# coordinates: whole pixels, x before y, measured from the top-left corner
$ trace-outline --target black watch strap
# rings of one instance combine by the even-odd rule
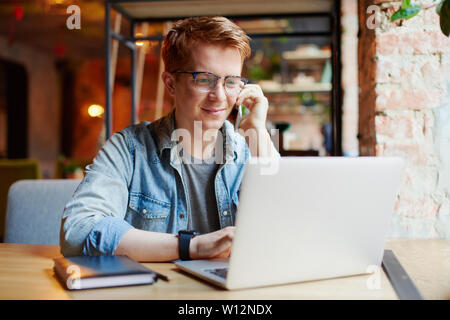
[[[190,231],[182,230],[180,231],[179,232],[179,256],[181,260],[191,260],[189,253],[190,242],[193,237],[198,234],[194,231]]]

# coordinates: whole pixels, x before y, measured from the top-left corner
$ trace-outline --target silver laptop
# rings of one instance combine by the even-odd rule
[[[344,157],[283,157],[275,163],[255,160],[247,165],[241,187],[235,233],[229,260],[196,260],[175,262],[180,269],[227,289],[238,289],[298,282],[362,274],[373,272],[373,266],[381,266],[386,239],[388,234],[403,167],[403,160],[399,158],[375,157],[348,158]]]

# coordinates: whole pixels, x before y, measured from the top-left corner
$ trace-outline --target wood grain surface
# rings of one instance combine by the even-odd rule
[[[73,291],[67,291],[54,275],[53,266],[53,258],[61,256],[58,246],[44,245],[2,244],[0,246],[0,299],[162,299],[167,300],[178,299],[203,300],[218,299],[222,300],[231,299],[259,299],[287,299],[398,299],[384,272],[380,272],[380,284],[377,289],[370,286],[373,275],[362,275],[333,279],[234,291],[229,291],[218,288],[181,271],[171,263],[145,263],[144,265],[169,277],[170,281],[159,280],[152,285]],[[450,240],[420,240],[392,239],[387,242],[386,249],[392,249],[425,299],[450,299]]]

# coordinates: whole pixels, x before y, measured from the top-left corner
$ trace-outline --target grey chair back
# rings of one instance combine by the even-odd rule
[[[8,194],[5,228],[5,242],[10,243],[39,244],[59,244],[59,236],[62,216],[66,203],[70,200],[81,180],[21,180],[14,183],[10,188]]]

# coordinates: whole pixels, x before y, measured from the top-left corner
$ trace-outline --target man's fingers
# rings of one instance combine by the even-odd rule
[[[244,87],[244,88],[239,95],[237,102],[238,105],[243,104],[247,106],[248,105],[251,106],[260,99],[264,98],[264,95],[261,89],[258,85],[253,84],[249,84]]]
[[[234,235],[235,227],[230,226],[211,233],[199,236],[195,238],[197,242],[197,247],[199,258],[205,258],[205,259],[217,257],[228,257]]]
[[[229,258],[231,254],[231,247],[226,250],[222,252],[218,255],[215,257],[213,258]]]
[[[227,228],[222,229],[225,235],[226,236],[227,236],[232,240],[234,236],[235,228],[234,226],[228,226],[230,227],[225,227]]]
[[[230,237],[229,236],[222,238],[221,238],[219,242],[217,244],[215,252],[214,257],[218,257],[225,258],[229,257],[229,255],[231,251],[232,239],[228,238]]]
[[[233,241],[234,235],[235,227],[227,227],[223,229],[222,228],[220,238],[216,241],[215,248],[216,253],[215,256],[228,257],[229,255],[229,251],[231,251],[232,239]]]

